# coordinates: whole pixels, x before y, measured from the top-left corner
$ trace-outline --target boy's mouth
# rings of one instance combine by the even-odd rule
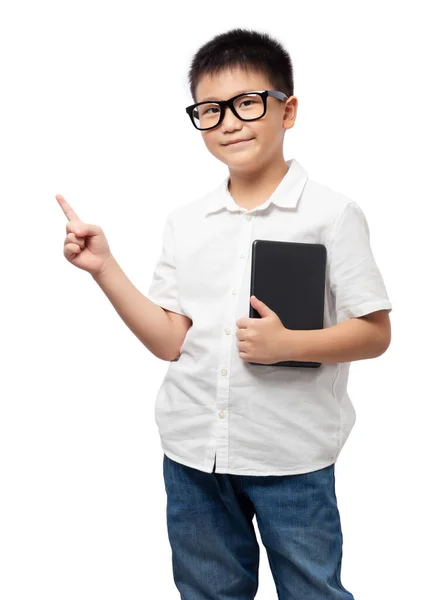
[[[239,144],[244,144],[250,141],[255,138],[247,138],[249,139],[238,140],[229,142],[223,145],[227,146]]]

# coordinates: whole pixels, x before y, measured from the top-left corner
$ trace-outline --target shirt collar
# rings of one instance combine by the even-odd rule
[[[252,209],[249,212],[265,209],[272,203],[280,207],[289,208],[295,208],[301,195],[308,178],[308,174],[298,162],[295,158],[286,161],[289,168],[287,172],[274,191],[266,202]],[[233,212],[243,211],[247,210],[236,204],[228,189],[229,174],[214,191],[210,195],[206,205],[205,216],[221,209],[225,208]]]

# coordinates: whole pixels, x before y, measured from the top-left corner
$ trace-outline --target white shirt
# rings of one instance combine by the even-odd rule
[[[249,315],[251,256],[252,241],[261,239],[325,244],[327,252],[324,323],[325,328],[352,317],[358,317],[383,309],[392,309],[383,280],[372,253],[367,222],[361,209],[355,201],[310,179],[296,159],[286,160],[289,170],[267,201],[249,211],[236,204],[228,189],[229,176],[216,188],[204,196],[173,209],[167,216],[162,249],[147,296],[158,305],[189,317],[193,322],[185,337],[178,359],[171,361],[156,399],[155,416],[164,453],[173,460],[205,472],[212,472],[216,456],[215,472],[259,476],[305,473],[325,467],[335,462],[355,422],[356,414],[347,392],[347,385],[350,363],[324,363],[318,368],[252,365],[240,359],[236,333],[236,320]]]

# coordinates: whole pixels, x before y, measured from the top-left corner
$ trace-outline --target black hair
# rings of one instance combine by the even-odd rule
[[[290,56],[283,46],[274,38],[268,34],[248,29],[236,28],[219,34],[199,48],[192,60],[188,76],[191,94],[194,102],[198,101],[195,96],[196,88],[201,78],[206,74],[211,75],[218,73],[224,69],[237,67],[262,73],[270,82],[274,89],[283,92],[289,97],[294,95],[293,68]]]

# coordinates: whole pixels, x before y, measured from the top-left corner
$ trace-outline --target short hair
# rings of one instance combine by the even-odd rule
[[[276,90],[284,92],[290,98],[294,93],[293,68],[290,56],[284,47],[274,38],[266,33],[248,29],[236,28],[219,34],[199,48],[192,60],[188,75],[190,90],[193,100],[196,104],[196,88],[201,78],[205,75],[214,75],[225,69],[237,67],[262,73],[270,82]]]

